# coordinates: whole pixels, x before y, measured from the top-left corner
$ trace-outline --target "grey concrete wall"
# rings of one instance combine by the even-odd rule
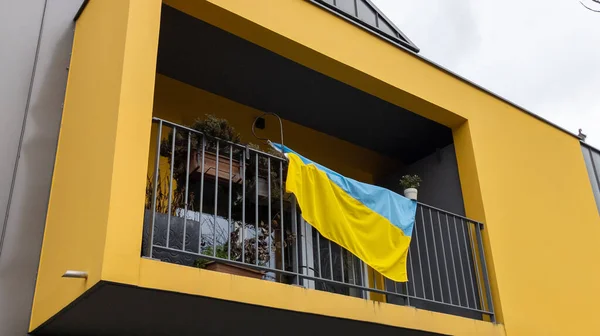
[[[419,201],[435,207],[461,215],[465,215],[464,205],[458,170],[454,145],[450,145],[434,153],[402,168],[397,172],[386,177],[378,182],[382,185],[400,194],[404,194],[398,182],[401,176],[408,174],[416,174],[420,176],[423,181],[419,189],[418,197]]]
[[[600,151],[599,151],[584,144],[582,144],[582,150],[592,188],[593,192],[599,212],[600,212]]]
[[[73,19],[83,0],[0,0],[0,152],[2,156],[0,163],[0,335],[26,335],[27,333],[44,226],[66,83],[74,28]]]

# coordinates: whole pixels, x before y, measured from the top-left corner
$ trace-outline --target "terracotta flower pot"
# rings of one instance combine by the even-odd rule
[[[241,176],[241,168],[239,160],[231,159],[231,178],[230,176],[230,161],[228,156],[223,156],[219,155],[218,162],[218,173],[217,170],[217,159],[216,154],[205,150],[204,157],[204,168],[201,167],[202,163],[201,153],[196,150],[192,150],[190,156],[189,170],[191,179],[201,178],[202,170],[204,171],[204,175],[226,181],[232,180],[233,183],[240,183],[242,179]]]
[[[210,262],[206,265],[205,269],[229,274],[248,277],[258,279],[262,279],[264,275],[264,272],[252,269],[224,263],[218,262]]]

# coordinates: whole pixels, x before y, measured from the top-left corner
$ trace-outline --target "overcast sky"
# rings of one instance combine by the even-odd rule
[[[600,149],[600,13],[589,12],[576,0],[372,0],[421,50],[421,55],[557,124],[574,133],[580,128],[588,135],[587,142]],[[600,9],[600,5],[594,6],[592,0],[583,0],[591,7]]]

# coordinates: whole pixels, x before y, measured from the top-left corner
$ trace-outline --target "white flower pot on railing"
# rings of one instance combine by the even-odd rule
[[[418,192],[416,188],[408,188],[404,190],[404,196],[409,199],[413,200],[417,200],[417,196]]]

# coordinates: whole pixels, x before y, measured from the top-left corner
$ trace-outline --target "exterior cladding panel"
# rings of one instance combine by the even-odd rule
[[[587,145],[582,143],[582,150],[592,189],[596,202],[599,213],[600,211],[600,151],[597,150]]]
[[[50,186],[68,71],[74,27],[73,18],[83,0],[8,0],[0,2],[0,40],[4,43],[0,49],[0,136],[0,151],[3,157],[0,163],[0,335],[27,335],[44,227]]]

